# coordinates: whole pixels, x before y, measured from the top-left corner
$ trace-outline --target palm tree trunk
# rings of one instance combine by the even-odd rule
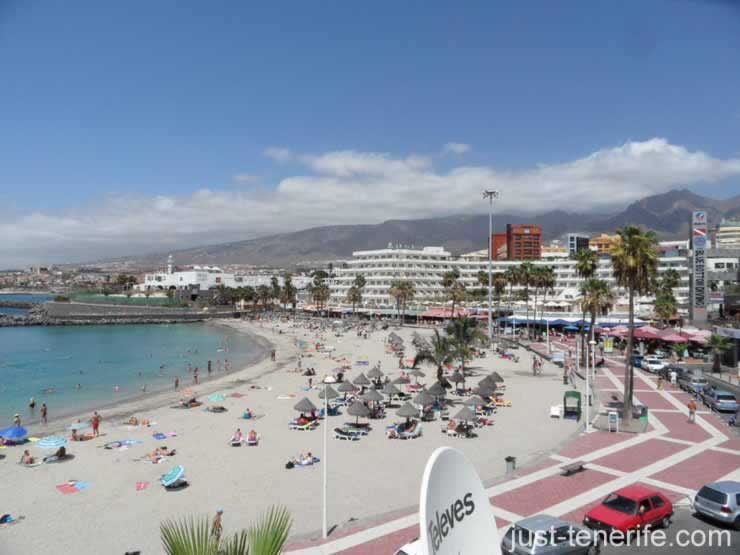
[[[537,319],[537,305],[538,289],[539,288],[535,287],[534,294],[534,309],[533,320],[536,321]],[[531,336],[530,339],[531,341]]]
[[[634,289],[630,285],[629,290],[629,330],[627,344],[627,352],[624,397],[624,406],[623,421],[628,424],[632,421],[632,400],[633,388],[632,386],[633,378],[632,349],[634,337]]]
[[[526,315],[526,324],[527,338],[530,338],[529,312],[529,286],[528,283],[525,287],[525,293]]]

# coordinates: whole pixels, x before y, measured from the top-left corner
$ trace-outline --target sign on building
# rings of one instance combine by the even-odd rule
[[[420,527],[421,553],[428,555],[501,555],[500,541],[491,505],[480,478],[475,469],[460,451],[447,447],[441,447],[434,451],[427,464],[423,478],[420,499]]]
[[[691,289],[691,313],[692,321],[697,322],[705,322],[707,317],[706,255],[708,223],[706,211],[694,211],[692,214],[692,247],[693,253]]]

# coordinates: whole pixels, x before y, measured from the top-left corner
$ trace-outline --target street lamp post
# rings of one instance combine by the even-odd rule
[[[589,370],[587,361],[586,365],[586,399],[585,403],[586,413],[586,432],[591,432],[590,419],[590,400],[591,396],[590,385],[590,374],[595,368],[595,360],[594,356],[595,346],[595,339],[590,339],[589,344],[591,351],[591,369]],[[588,352],[587,354],[587,359],[588,361]]]
[[[493,234],[493,200],[499,196],[499,191],[493,190],[485,190],[483,193],[483,198],[489,200],[489,222],[488,245],[488,329],[489,343],[492,343],[493,337],[492,304],[492,280]]]
[[[325,403],[324,414],[324,435],[323,458],[323,508],[322,531],[324,540],[328,537],[328,450],[328,431],[329,427],[328,422],[329,413],[328,396],[328,386],[336,382],[336,378],[330,375],[326,375],[323,380],[324,388],[324,399]]]

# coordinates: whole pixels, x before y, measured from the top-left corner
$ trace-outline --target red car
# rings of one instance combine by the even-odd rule
[[[609,532],[617,530],[625,534],[631,531],[659,526],[666,528],[670,525],[673,509],[671,501],[658,491],[639,485],[632,485],[621,489],[607,496],[601,504],[588,512],[582,523],[590,528]]]

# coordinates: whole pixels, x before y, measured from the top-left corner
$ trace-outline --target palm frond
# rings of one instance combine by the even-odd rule
[[[208,517],[196,518],[190,517],[176,521],[168,520],[160,524],[160,535],[165,553],[169,555],[218,555],[219,551],[218,539],[211,535]]]
[[[292,520],[288,511],[285,507],[272,507],[247,531],[250,555],[279,555],[286,541],[292,524]]]

